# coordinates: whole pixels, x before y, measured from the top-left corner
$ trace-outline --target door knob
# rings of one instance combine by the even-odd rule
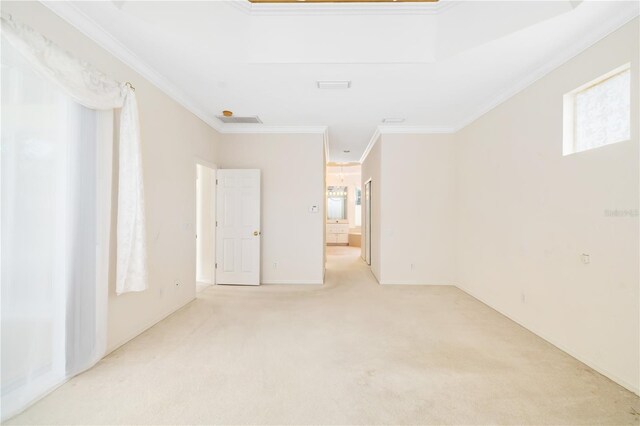
[[[254,230],[253,235],[256,236],[260,235],[260,232],[259,231],[255,231]]]

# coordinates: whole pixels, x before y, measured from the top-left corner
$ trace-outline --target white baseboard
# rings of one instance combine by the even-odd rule
[[[411,285],[432,286],[456,286],[453,284],[438,284],[426,283],[423,281],[415,281],[411,280],[401,281],[390,281],[384,280],[386,281],[380,281],[379,284],[384,285]]]
[[[472,297],[498,312],[509,319],[515,322],[539,337],[555,346],[572,357],[585,364],[599,373],[620,385],[630,391],[640,396],[640,388],[617,376],[586,357],[583,356],[576,353],[571,349],[555,341],[555,339],[550,338],[535,328],[528,325],[523,321],[514,317],[495,307],[483,298],[475,294],[471,291],[458,285],[456,287],[467,294]]]
[[[273,284],[294,285],[300,284],[301,285],[320,285],[324,284],[322,280],[263,280],[262,279],[261,284],[265,284],[269,285]]]

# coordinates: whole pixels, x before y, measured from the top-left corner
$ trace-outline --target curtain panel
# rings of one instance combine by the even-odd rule
[[[87,62],[80,60],[28,26],[16,22],[9,16],[0,16],[2,34],[21,55],[43,76],[54,82],[76,102],[90,109],[103,110],[120,109],[118,191],[116,245],[116,294],[141,291],[147,289],[147,276],[144,195],[141,144],[137,104],[135,90],[129,82],[117,82],[93,67]]]

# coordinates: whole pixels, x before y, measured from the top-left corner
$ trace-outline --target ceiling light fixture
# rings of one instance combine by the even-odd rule
[[[388,124],[397,123],[401,123],[405,121],[405,119],[403,118],[384,118],[382,121],[383,123]]]
[[[320,89],[346,89],[350,88],[351,84],[351,81],[345,80],[343,81],[317,81],[317,87]]]

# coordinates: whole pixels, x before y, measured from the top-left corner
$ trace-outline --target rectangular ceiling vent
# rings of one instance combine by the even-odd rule
[[[381,121],[386,124],[402,123],[406,120],[404,118],[396,117],[393,117],[389,118],[385,118]]]
[[[258,124],[262,123],[258,116],[247,116],[243,117],[239,116],[232,116],[228,117],[226,116],[220,115],[216,117],[224,123],[250,124]]]
[[[317,81],[317,87],[320,89],[346,89],[350,88],[351,84],[351,81],[344,80],[346,81]]]

